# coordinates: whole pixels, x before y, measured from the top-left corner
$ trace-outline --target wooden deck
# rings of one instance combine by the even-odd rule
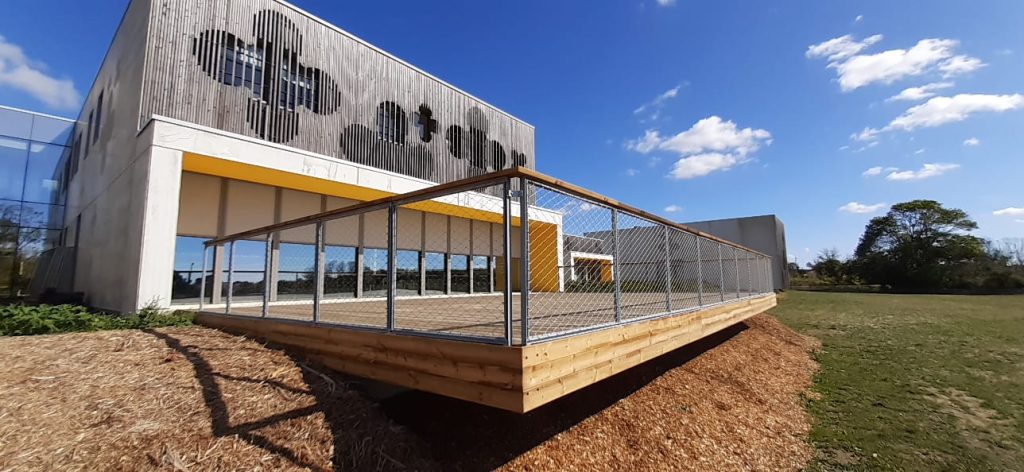
[[[201,324],[256,337],[301,350],[328,367],[359,376],[522,413],[737,323],[776,305],[775,294],[728,301],[705,309],[631,323],[528,345],[514,347],[358,330],[331,323],[341,323],[377,327],[385,326],[384,300],[324,302],[321,306],[321,324],[312,324],[312,304],[295,302],[270,306],[269,318],[259,318],[262,306],[233,306],[230,314],[202,311],[197,319]],[[460,297],[400,299],[396,302],[396,328],[498,338],[503,337],[502,298],[494,294]],[[613,321],[614,316],[608,307],[611,294],[531,294],[531,335],[556,334],[571,328]],[[665,310],[664,294],[623,294],[623,314],[639,317]],[[684,308],[693,294],[677,294],[672,301],[674,308]],[[516,340],[519,335],[518,320],[514,325]]]

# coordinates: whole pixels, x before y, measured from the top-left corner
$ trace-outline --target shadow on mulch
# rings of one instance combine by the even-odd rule
[[[278,422],[322,413],[334,440],[333,470],[428,470],[443,466],[443,470],[491,470],[504,464],[642,388],[669,370],[676,368],[723,343],[747,329],[747,324],[740,323],[604,380],[592,387],[580,390],[525,414],[519,414],[423,392],[409,391],[387,399],[376,401],[383,416],[402,426],[414,436],[412,443],[394,443],[394,432],[381,415],[360,411],[345,394],[353,389],[366,391],[360,386],[371,383],[334,372],[306,361],[299,352],[284,350],[302,369],[303,380],[317,404],[245,424],[229,425],[230,412],[216,379],[260,383],[267,380],[245,378],[218,373],[195,346],[184,344],[177,338],[155,330],[143,330],[160,339],[192,363],[195,377],[202,387],[203,400],[208,410],[214,437],[234,435],[254,446],[286,459],[294,465],[315,470],[325,470],[318,465],[305,462],[285,446],[260,433],[260,429]],[[360,451],[360,443],[384,447],[383,460],[367,451]],[[295,390],[291,386],[279,385],[283,390]]]
[[[427,444],[434,456],[435,461],[444,465],[446,470],[492,470],[504,464],[642,388],[666,372],[682,365],[723,343],[747,329],[747,324],[740,323],[712,335],[603,380],[593,386],[579,390],[525,414],[519,414],[424,392],[410,391],[380,402],[382,408],[393,421],[406,427]]]

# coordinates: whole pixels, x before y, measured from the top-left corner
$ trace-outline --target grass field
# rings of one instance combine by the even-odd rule
[[[799,332],[819,338],[824,346],[817,356],[821,366],[807,403],[815,422],[811,437],[818,457],[809,470],[1024,470],[1024,296],[963,296],[820,293],[787,291],[772,314]]]

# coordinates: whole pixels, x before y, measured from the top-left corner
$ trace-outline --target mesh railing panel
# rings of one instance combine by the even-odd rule
[[[703,236],[555,182],[539,182],[526,177],[497,177],[472,184],[452,185],[387,201],[371,202],[273,227],[261,235],[255,230],[206,244],[202,287],[204,302],[233,315],[272,317],[476,341],[515,344],[534,342],[648,318],[677,314],[772,291],[770,258]]]

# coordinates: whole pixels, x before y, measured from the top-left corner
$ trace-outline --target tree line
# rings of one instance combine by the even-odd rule
[[[824,249],[804,270],[794,264],[790,264],[793,285],[879,285],[885,290],[903,292],[956,292],[997,293],[1024,290],[1024,238],[1014,238],[992,241],[969,234],[978,227],[964,210],[945,207],[933,200],[916,200],[893,205],[885,215],[871,218],[852,256],[843,258],[836,249]]]

